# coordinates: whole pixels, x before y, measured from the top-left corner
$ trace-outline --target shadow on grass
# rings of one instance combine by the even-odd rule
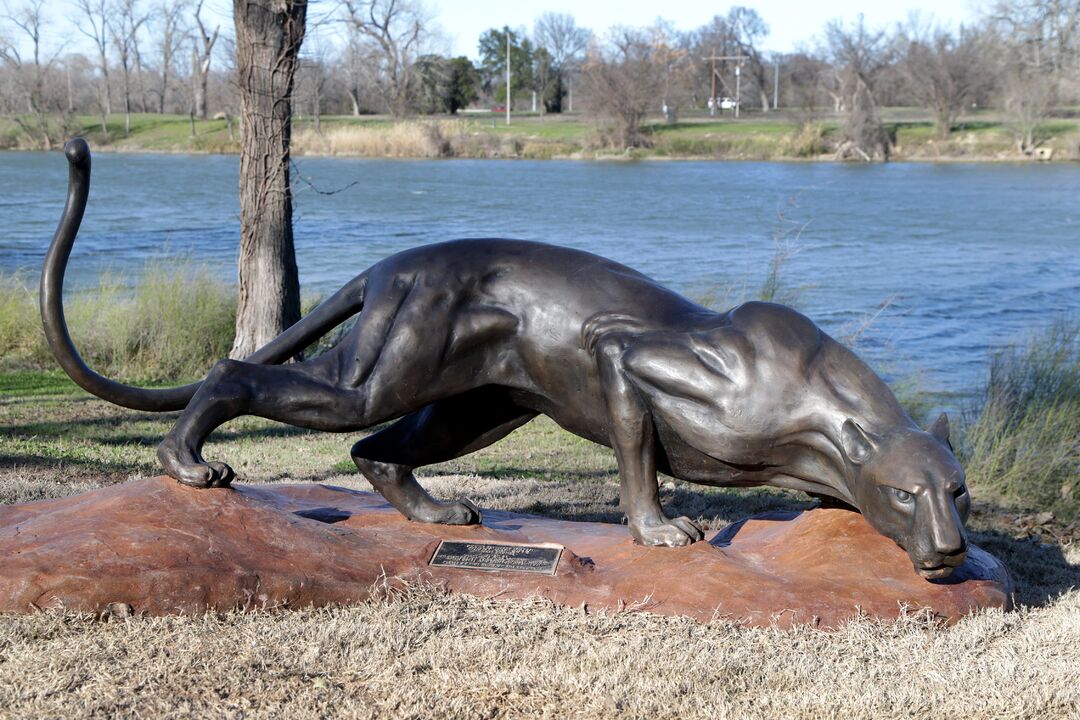
[[[155,467],[134,462],[128,463],[121,463],[90,459],[66,457],[52,457],[36,454],[22,454],[0,453],[0,468],[7,470],[39,470],[60,471],[68,469],[82,473],[89,474],[97,478],[112,477],[125,477],[135,472],[144,472],[153,471]]]
[[[162,414],[148,414],[114,415],[92,418],[27,423],[16,425],[0,425],[10,437],[24,436],[42,438],[53,438],[58,437],[88,439],[103,445],[114,446],[133,444],[157,445],[165,433],[118,433],[113,428],[134,423],[162,423],[171,424],[179,416],[175,413]],[[212,441],[225,441],[262,438],[282,438],[316,434],[320,431],[281,425],[259,428],[230,429],[226,427],[215,431],[212,436]]]
[[[998,558],[1006,565],[1015,584],[1015,600],[1018,605],[1042,607],[1052,603],[1056,598],[1074,588],[1080,588],[1080,564],[1073,564],[1068,561],[1061,546],[1053,543],[1043,543],[1034,538],[1018,539],[996,530],[969,531],[969,537],[972,542]]]
[[[480,465],[476,467],[470,467],[463,463],[455,460],[453,469],[478,477],[494,479],[506,479],[515,478],[529,480],[552,480],[584,482],[616,478],[617,474],[614,468],[609,469],[579,470],[560,468],[555,469],[542,467],[525,467],[505,465]],[[429,472],[441,469],[436,466],[429,469]]]
[[[233,431],[225,429],[214,432],[210,438],[209,442],[220,442],[250,439],[264,439],[285,438],[316,434],[320,431],[283,426],[266,428],[237,430]],[[95,438],[95,441],[107,446],[121,446],[131,444],[141,444],[155,446],[163,439],[165,433],[157,434],[142,433],[144,434],[128,434],[124,435],[112,434],[107,437]]]

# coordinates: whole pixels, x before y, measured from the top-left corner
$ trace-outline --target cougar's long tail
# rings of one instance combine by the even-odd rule
[[[66,144],[64,151],[69,163],[68,195],[64,211],[45,259],[40,284],[40,308],[45,334],[53,354],[63,369],[74,382],[95,396],[124,407],[146,411],[173,411],[185,407],[202,383],[196,383],[168,389],[146,389],[122,384],[104,377],[87,366],[72,342],[65,319],[63,304],[63,282],[68,260],[83,217],[89,192],[91,164],[89,147],[83,139],[77,137]],[[335,326],[360,310],[363,305],[368,273],[365,272],[351,281],[297,323],[247,358],[247,363],[278,364],[294,356]]]

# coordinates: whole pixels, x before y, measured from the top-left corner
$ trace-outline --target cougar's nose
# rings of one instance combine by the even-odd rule
[[[967,544],[963,529],[962,521],[956,508],[952,502],[934,503],[931,515],[931,535],[935,552],[946,557],[952,557],[966,554]]]

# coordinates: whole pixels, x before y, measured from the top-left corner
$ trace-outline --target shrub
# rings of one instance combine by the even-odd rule
[[[309,128],[300,129],[293,137],[293,149],[298,154],[359,156],[366,157],[434,158],[447,157],[453,155],[453,143],[457,137],[465,133],[466,125],[462,120],[439,120],[435,121],[411,121],[388,124],[352,124],[327,127],[321,133]]]
[[[801,158],[815,157],[829,152],[829,147],[825,137],[825,130],[820,124],[812,123],[806,123],[796,132],[785,138],[783,150],[791,156]]]

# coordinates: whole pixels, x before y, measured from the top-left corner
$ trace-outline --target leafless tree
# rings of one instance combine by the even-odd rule
[[[241,100],[242,133],[240,163],[241,238],[238,265],[239,296],[235,340],[230,356],[243,358],[275,337],[300,318],[299,282],[293,240],[290,153],[293,87],[307,18],[308,0],[233,0],[237,74]]]
[[[328,70],[327,63],[327,52],[325,46],[320,42],[317,34],[309,30],[307,34],[304,56],[301,58],[297,76],[297,96],[305,99],[310,108],[315,131],[321,134],[321,123],[323,99],[331,74]]]
[[[408,113],[415,88],[413,70],[416,59],[424,53],[429,37],[430,17],[418,0],[344,0],[346,21],[373,46],[374,52],[368,56],[377,62],[370,68],[375,87],[392,115],[399,118]]]
[[[158,6],[154,25],[157,33],[157,48],[160,65],[158,76],[157,99],[157,108],[159,113],[164,114],[171,77],[176,60],[184,41],[183,17],[185,10],[186,0],[163,0]]]
[[[97,52],[99,79],[99,104],[102,132],[107,134],[107,118],[112,113],[108,50],[111,33],[111,20],[112,10],[109,0],[76,0],[78,7],[86,18],[88,25],[78,24],[79,31],[94,41]]]
[[[110,27],[113,43],[117,53],[122,74],[125,118],[125,134],[130,134],[132,105],[131,100],[131,77],[138,49],[138,35],[148,16],[141,13],[136,0],[120,0],[116,15]]]
[[[955,35],[941,27],[924,31],[909,25],[904,34],[903,58],[900,67],[912,99],[933,112],[937,136],[942,139],[946,138],[964,107],[988,80],[988,65],[986,60],[989,50],[981,33],[974,29],[961,26]]]
[[[734,65],[729,65],[724,61],[715,61],[714,57],[730,57],[739,56],[740,52],[736,39],[727,18],[717,15],[706,24],[693,31],[690,38],[692,71],[693,97],[696,105],[701,106],[711,97],[715,85],[716,92],[724,96],[735,96],[733,69]]]
[[[216,26],[213,31],[209,32],[201,16],[204,0],[198,0],[193,13],[195,40],[192,46],[192,72],[194,111],[195,115],[203,119],[207,119],[207,90],[214,47],[219,37],[220,26]]]
[[[592,37],[590,30],[577,26],[572,15],[565,13],[545,12],[534,23],[534,39],[537,46],[546,50],[550,57],[550,68],[554,74],[553,80],[555,87],[556,111],[562,111],[562,99],[564,94],[568,95],[569,103],[568,110],[572,112],[573,80]]]
[[[1015,54],[1014,61],[1030,69],[1037,68],[1050,74],[1057,83],[1063,75],[1080,70],[1080,0],[996,0],[987,17]]]
[[[787,90],[786,105],[794,109],[796,115],[804,126],[809,126],[817,120],[822,107],[834,102],[839,95],[830,84],[836,78],[832,66],[823,58],[815,52],[798,52],[784,57],[783,67],[785,72],[783,85]]]
[[[144,14],[142,26],[139,31],[133,34],[131,51],[134,70],[134,82],[139,112],[146,113],[149,106],[146,85],[148,71],[144,63],[141,41],[143,35],[153,16],[153,11],[149,11]]]
[[[15,122],[29,135],[36,138],[42,149],[51,149],[53,142],[53,134],[50,124],[50,114],[61,111],[60,103],[46,91],[47,76],[55,64],[59,51],[43,59],[43,30],[46,23],[44,12],[45,0],[30,0],[17,8],[9,11],[3,19],[6,25],[14,28],[30,42],[30,57],[24,58],[19,49],[19,43],[6,32],[0,32],[0,59],[11,70],[15,84],[25,98],[25,108],[32,120],[28,122],[15,114]]]
[[[768,26],[756,11],[749,7],[735,6],[728,12],[727,21],[739,54],[746,58],[745,66],[758,94],[762,112],[768,112],[770,108],[768,66],[758,46],[760,41],[769,34]]]
[[[370,74],[368,70],[377,65],[377,60],[373,56],[374,49],[368,44],[364,43],[355,27],[351,26],[347,42],[342,50],[339,62],[341,79],[350,102],[352,115],[359,116],[365,103],[365,98],[370,85]]]
[[[686,34],[678,32],[672,24],[658,19],[647,31],[653,50],[655,61],[660,68],[662,76],[662,92],[660,98],[660,110],[666,109],[666,120],[673,123],[677,117],[679,109],[689,101],[691,94],[689,79],[692,71],[689,44],[690,41]]]
[[[1007,124],[1015,139],[1017,150],[1024,154],[1030,154],[1046,139],[1039,134],[1040,127],[1048,115],[1055,96],[1055,87],[1052,79],[1048,74],[1034,72],[1030,69],[1012,68],[1007,71],[1003,86],[1005,108],[1009,115]]]
[[[642,124],[647,115],[658,110],[664,92],[666,76],[662,49],[657,47],[654,36],[647,30],[629,27],[618,27],[611,30],[605,43],[591,47],[582,70],[588,97],[588,111],[596,117],[616,124],[616,140],[621,147],[629,148],[646,145],[648,141],[642,131]]]
[[[870,31],[861,15],[855,25],[849,28],[839,21],[830,22],[826,28],[826,37],[832,61],[837,69],[837,76],[845,110],[844,132],[847,140],[841,147],[840,155],[857,157],[867,160],[887,160],[891,144],[880,119],[875,91],[875,87],[881,72],[893,62],[894,49],[885,30]]]
[[[1080,93],[1080,0],[998,0],[988,15],[990,26],[997,31],[1002,60],[1000,69],[1003,104],[1010,117],[1009,124],[1020,152],[1029,153],[1042,141],[1037,130],[1064,92]]]

